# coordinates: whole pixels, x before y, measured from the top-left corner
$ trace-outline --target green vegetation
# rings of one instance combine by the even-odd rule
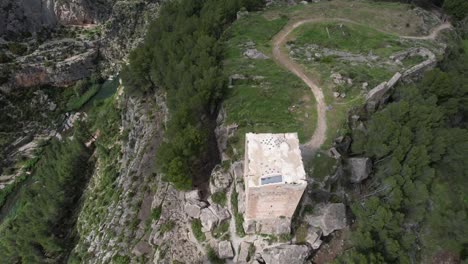
[[[78,110],[90,100],[93,96],[97,94],[101,87],[102,80],[96,75],[89,79],[79,81],[74,85],[73,90],[74,94],[70,97],[66,105],[66,111],[74,111]]]
[[[395,72],[402,72],[422,61],[422,57],[416,56],[403,60],[403,65],[389,64],[387,60],[388,56],[396,52],[402,51],[412,47],[425,47],[436,52],[437,44],[430,41],[401,39],[397,36],[389,33],[384,33],[372,28],[375,24],[369,21],[366,26],[351,23],[337,22],[321,22],[305,24],[295,29],[287,42],[293,53],[292,57],[301,63],[308,72],[319,84],[323,89],[326,103],[329,107],[327,114],[327,139],[322,149],[328,149],[336,135],[346,133],[347,112],[354,107],[360,106],[363,102],[363,85],[370,89],[392,77]],[[353,54],[325,56],[323,49],[330,49],[342,52],[348,52]],[[333,77],[332,73],[339,73],[342,77],[341,82]],[[339,97],[335,98],[334,92],[338,92]],[[311,44],[319,46],[313,49]],[[352,55],[357,57],[346,57]],[[349,77],[350,82],[346,82]]]
[[[168,221],[162,224],[159,231],[160,231],[161,235],[172,230],[175,226],[175,222],[172,220],[168,220]]]
[[[225,240],[229,238],[228,230],[229,232],[229,221],[224,221],[216,226],[213,230],[212,233],[213,237],[220,239],[222,236],[224,240]],[[227,233],[227,237],[225,236]]]
[[[0,52],[0,63],[7,63],[11,61],[12,60],[8,55],[1,51]]]
[[[122,76],[126,89],[131,93],[153,93],[156,87],[161,87],[167,94],[168,106],[172,116],[167,126],[166,139],[159,149],[158,158],[159,166],[166,176],[166,180],[173,183],[176,188],[183,189],[190,189],[192,179],[200,174],[213,159],[209,152],[210,140],[213,132],[211,128],[215,117],[217,105],[223,97],[225,90],[225,80],[222,70],[222,47],[219,40],[226,26],[236,18],[236,13],[242,6],[252,9],[263,3],[259,0],[207,0],[202,1],[184,0],[168,2],[161,8],[158,18],[150,27],[144,44],[130,55],[130,65],[123,69]]]
[[[466,119],[468,100],[467,80],[466,72],[468,68],[468,52],[461,44],[451,48],[440,68],[426,73],[422,81],[416,85],[401,85],[393,95],[393,101],[383,109],[368,117],[367,132],[355,130],[353,134],[352,152],[373,158],[375,175],[364,187],[364,194],[351,205],[357,223],[352,234],[353,248],[340,258],[339,263],[408,263],[412,262],[430,263],[437,256],[452,256],[467,261],[466,248],[468,241],[466,170],[467,172],[466,158],[468,154],[468,135]]]
[[[231,194],[231,207],[233,212],[235,223],[236,229],[236,233],[238,236],[243,237],[245,236],[245,232],[243,226],[244,221],[243,216],[238,210],[238,194],[236,190],[234,188]]]
[[[211,262],[209,263],[217,264],[221,264],[226,263],[221,259],[220,259],[215,250],[209,246],[207,246],[206,251],[208,259]]]
[[[226,205],[227,199],[226,192],[215,192],[211,197],[212,201],[217,204],[218,204],[223,207],[227,206]]]
[[[8,46],[9,51],[16,55],[17,55],[21,56],[26,54],[28,50],[28,49],[27,45],[21,43],[11,42],[13,43],[9,43]]]
[[[117,264],[127,264],[131,263],[130,258],[131,257],[119,255],[115,255],[112,259],[112,263]]]
[[[79,199],[88,174],[88,160],[91,154],[91,150],[86,148],[78,139],[83,136],[76,134],[74,140],[68,140],[60,143],[57,139],[52,140],[43,153],[34,170],[32,175],[20,192],[14,207],[0,224],[0,258],[7,263],[35,263],[60,262],[65,257],[73,242],[72,230],[74,221],[73,212]]]
[[[159,206],[157,207],[153,209],[152,208],[151,215],[151,219],[155,221],[159,220],[162,212],[162,208],[163,207]]]
[[[271,57],[272,47],[270,43],[271,39],[289,21],[285,16],[270,20],[259,14],[251,14],[235,22],[226,33],[225,72],[230,76],[237,74],[245,76],[246,80],[240,80],[234,81],[233,86],[229,91],[223,105],[227,113],[227,122],[240,125],[236,134],[231,140],[229,146],[236,148],[242,156],[244,141],[244,133],[249,132],[298,132],[300,141],[303,142],[309,139],[316,125],[315,101],[309,88],[297,77],[280,66],[271,59],[261,59],[255,60],[244,57],[243,52],[248,48],[254,47],[258,50]]]
[[[200,220],[198,219],[194,219],[191,223],[191,225],[192,231],[196,239],[200,242],[202,242],[206,240],[206,237],[203,231],[202,230],[202,225]]]
[[[399,51],[401,51],[408,47],[407,43],[403,42],[396,36],[388,34],[382,33],[368,26],[358,25],[347,23],[326,22],[328,23],[318,23],[306,24],[294,30],[292,34],[296,36],[295,43],[298,45],[316,44],[322,47],[346,51],[354,53],[368,54],[370,51],[378,56],[387,57],[393,53]]]
[[[306,239],[308,231],[308,226],[307,224],[303,224],[299,226],[295,232],[296,242],[298,244],[302,244],[306,242]]]
[[[447,13],[448,13],[458,20],[461,20],[467,16],[468,12],[468,2],[464,0],[446,0],[444,1],[443,2],[443,7]]]
[[[121,144],[119,144],[121,136],[119,132],[121,121],[121,114],[120,110],[116,108],[116,103],[113,96],[102,101],[96,101],[88,113],[88,122],[84,124],[84,128],[91,132],[100,131],[99,137],[95,143],[98,160],[99,168],[98,172],[94,175],[88,186],[89,190],[86,191],[86,198],[83,203],[80,213],[80,220],[77,224],[77,232],[80,237],[86,236],[95,230],[99,230],[102,220],[107,215],[109,206],[121,199],[122,199],[122,191],[116,181],[119,175],[120,167],[116,165],[121,158]],[[71,257],[78,263],[86,263],[91,257],[87,251],[88,245],[82,240],[78,240],[78,243],[72,253]],[[120,237],[119,239],[128,239]]]
[[[307,169],[310,165],[313,168],[311,173],[309,173],[309,176],[313,176],[313,178],[319,181],[324,180],[324,179],[327,175],[331,175],[334,171],[335,168],[334,168],[337,162],[334,158],[329,157],[328,155],[323,153],[320,153],[315,155],[313,159],[309,162],[311,164],[305,164]]]

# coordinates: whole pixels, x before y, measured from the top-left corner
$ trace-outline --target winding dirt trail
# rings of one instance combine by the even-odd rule
[[[288,54],[282,51],[280,47],[284,46],[288,36],[293,30],[306,23],[329,22],[342,22],[360,25],[364,25],[364,24],[347,19],[339,18],[315,18],[311,19],[305,19],[286,26],[273,38],[273,56],[276,61],[300,78],[308,86],[309,86],[316,100],[317,114],[317,126],[310,140],[301,146],[303,157],[310,157],[320,149],[321,145],[325,142],[326,138],[327,125],[326,118],[326,106],[322,89],[317,85],[315,80],[311,79],[304,71],[302,67],[291,59]],[[450,23],[446,22],[432,29],[430,34],[425,36],[399,36],[399,37],[408,39],[429,40],[434,40],[442,30],[451,28],[452,27]],[[388,34],[393,34],[384,30],[374,29],[380,32]]]

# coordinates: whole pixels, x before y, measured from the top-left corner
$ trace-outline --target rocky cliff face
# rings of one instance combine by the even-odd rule
[[[67,86],[90,75],[98,70],[105,75],[111,75],[117,73],[129,52],[143,40],[148,24],[157,14],[161,0],[132,1],[112,0],[95,1],[87,0],[7,0],[0,3],[0,90],[8,92],[17,88],[45,85],[60,86]],[[100,60],[96,60],[99,54]]]

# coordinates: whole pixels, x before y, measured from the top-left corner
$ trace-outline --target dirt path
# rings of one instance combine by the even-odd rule
[[[401,36],[399,37],[407,39],[426,40],[434,40],[442,30],[448,29],[452,28],[452,25],[448,22],[446,22],[432,29],[430,34],[425,36]]]
[[[317,85],[315,80],[306,75],[302,67],[291,59],[288,54],[283,52],[281,49],[285,44],[287,37],[293,30],[302,25],[307,23],[328,22],[342,22],[363,25],[363,24],[347,19],[339,18],[315,18],[311,19],[305,19],[286,26],[273,38],[273,56],[276,61],[293,73],[306,83],[310,88],[315,97],[317,104],[317,126],[310,140],[302,145],[301,149],[304,157],[310,157],[320,149],[321,145],[325,142],[326,138],[327,125],[326,118],[326,106],[322,89]],[[399,36],[402,38],[410,39],[431,40],[435,39],[442,30],[451,28],[450,23],[446,22],[434,28],[428,36]],[[380,32],[388,34],[393,34],[384,30],[374,29]]]

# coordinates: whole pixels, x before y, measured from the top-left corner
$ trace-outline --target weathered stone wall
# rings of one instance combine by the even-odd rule
[[[252,219],[256,220],[286,217],[292,217],[305,189],[306,185],[304,184],[299,185],[285,184],[273,184],[271,185],[267,185],[260,187],[254,187],[246,188],[246,219]]]
[[[435,54],[426,48],[414,48],[394,54],[389,58],[398,62],[409,57],[416,56],[421,56],[427,59],[426,60],[410,68],[402,73],[397,72],[390,80],[381,83],[375,87],[367,94],[366,99],[366,107],[367,111],[371,112],[376,110],[380,104],[384,103],[387,99],[388,95],[388,91],[392,88],[401,80],[407,82],[419,77],[423,73],[428,70],[433,68],[436,65],[437,61]]]

